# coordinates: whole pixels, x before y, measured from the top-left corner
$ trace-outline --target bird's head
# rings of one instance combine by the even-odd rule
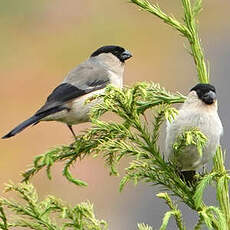
[[[202,83],[198,84],[191,89],[190,92],[194,92],[196,94],[197,98],[201,100],[201,101],[207,105],[211,105],[215,103],[216,101],[216,91],[214,86],[209,84],[200,84]]]
[[[106,54],[115,56],[117,58],[123,63],[128,59],[132,57],[132,54],[127,50],[120,46],[110,45],[108,46],[103,46],[99,48],[94,52],[92,53],[90,57],[96,57],[102,55],[106,55]]]

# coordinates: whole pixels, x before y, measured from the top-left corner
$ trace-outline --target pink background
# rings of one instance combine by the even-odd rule
[[[94,50],[103,45],[118,44],[123,46],[132,52],[133,58],[127,62],[124,81],[126,85],[131,85],[136,82],[145,80],[158,82],[163,86],[173,91],[178,90],[183,93],[187,93],[197,80],[193,61],[183,47],[184,38],[153,16],[143,11],[139,11],[137,7],[125,0],[83,0],[54,1],[36,0],[5,1],[1,0],[0,17],[0,89],[1,121],[0,132],[2,136],[17,124],[31,115],[42,105],[53,88],[60,83],[68,71],[86,59]],[[66,181],[62,176],[62,163],[52,169],[53,180],[49,181],[43,171],[33,178],[32,182],[38,190],[42,199],[49,194],[57,196],[73,205],[81,201],[88,200],[94,203],[95,210],[97,217],[108,221],[110,229],[117,229],[121,230],[136,229],[137,222],[144,222],[158,229],[164,213],[167,209],[166,205],[154,195],[161,190],[149,185],[128,186],[121,194],[118,190],[120,178],[110,177],[108,171],[100,158],[96,159],[88,158],[80,162],[72,170],[73,174],[89,183],[88,188],[80,188]],[[211,77],[211,82],[216,85],[219,99],[220,113],[225,129],[224,146],[228,148],[229,130],[229,110],[230,34],[230,22],[229,18],[230,2],[222,0],[204,1],[204,9],[200,18],[200,27],[202,42],[205,48],[205,53],[210,63]],[[72,137],[69,131],[63,124],[54,122],[45,122],[26,130],[14,138],[7,140],[0,140],[1,157],[0,166],[0,189],[4,188],[4,183],[10,180],[18,183],[21,179],[20,173],[30,165],[36,155],[43,153],[52,147],[71,143]],[[180,1],[162,0],[157,2],[169,12],[182,18],[182,13]],[[188,209],[183,208],[187,225],[192,227],[196,218],[192,217]],[[79,132],[90,126],[90,124],[74,126],[75,131]],[[208,200],[215,200],[215,193],[208,192]],[[176,229],[174,221],[170,221],[170,229]]]

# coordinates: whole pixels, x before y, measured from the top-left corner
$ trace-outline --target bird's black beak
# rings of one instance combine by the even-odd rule
[[[213,104],[216,99],[216,93],[212,91],[210,91],[206,93],[202,96],[202,101],[205,103],[209,105]]]
[[[128,59],[132,57],[132,54],[127,50],[125,50],[121,55],[121,57],[120,57],[123,62]]]

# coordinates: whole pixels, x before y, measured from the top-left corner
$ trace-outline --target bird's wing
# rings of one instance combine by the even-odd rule
[[[109,74],[105,69],[99,66],[86,63],[88,64],[82,64],[70,72],[65,79],[64,82],[54,89],[52,93],[48,96],[47,100],[44,106],[41,107],[36,113],[37,115],[43,113],[54,111],[53,112],[59,111],[65,108],[65,103],[91,92],[98,90],[103,88],[110,83]]]

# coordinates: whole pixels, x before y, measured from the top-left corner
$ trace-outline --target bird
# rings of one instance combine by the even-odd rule
[[[178,115],[176,117],[171,123],[167,121],[166,130],[166,135],[165,150],[169,160],[171,162],[178,168],[181,173],[182,177],[185,181],[192,181],[195,174],[198,169],[205,165],[208,161],[212,159],[215,153],[220,142],[220,139],[223,133],[223,126],[218,114],[218,109],[217,102],[216,91],[214,86],[210,84],[201,84],[201,83],[194,86],[190,91],[187,96],[187,98],[178,111]],[[202,156],[198,151],[196,145],[190,145],[185,147],[182,152],[176,155],[173,150],[173,146],[178,136],[182,134],[186,130],[191,128],[197,128],[206,136],[207,140],[206,144],[202,150]]]
[[[106,45],[108,46],[103,46],[94,51],[86,61],[80,64],[69,72],[62,83],[55,88],[48,97],[44,105],[31,117],[21,123],[8,133],[2,137],[4,139],[12,137],[24,130],[28,126],[37,124],[41,121],[58,121],[66,124],[75,138],[77,138],[72,128],[72,125],[90,121],[89,113],[92,107],[102,100],[97,99],[93,100],[89,103],[85,103],[86,100],[94,95],[101,94],[104,92],[106,86],[110,84],[116,87],[122,88],[123,84],[123,77],[125,61],[132,57],[132,55],[129,51],[118,45]]]

